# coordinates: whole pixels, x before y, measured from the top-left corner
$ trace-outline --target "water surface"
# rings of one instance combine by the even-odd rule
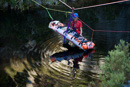
[[[113,49],[115,44],[119,44],[120,38],[130,43],[130,33],[122,33],[100,32],[94,32],[93,41],[96,45],[94,50],[88,50],[87,52],[68,46],[63,46],[63,37],[59,35],[50,29],[49,30],[48,25],[51,20],[48,15],[46,11],[42,9],[37,10],[32,10],[23,12],[15,11],[1,11],[0,18],[0,53],[1,55],[0,60],[1,64],[0,71],[1,69],[0,78],[1,76],[0,83],[0,87],[15,87],[16,85],[19,87],[31,86],[38,87],[84,87],[88,86],[97,87],[93,83],[100,87],[100,83],[99,74],[103,72],[100,70],[100,66],[104,64],[104,59],[108,52],[108,51]],[[117,4],[113,5],[88,9],[77,11],[81,19],[95,30],[99,30],[130,31],[130,9],[129,5],[125,4]],[[57,12],[49,11],[55,20],[59,20],[67,25],[69,18],[70,14],[66,14]],[[90,40],[93,32],[84,25],[83,26],[83,36]]]

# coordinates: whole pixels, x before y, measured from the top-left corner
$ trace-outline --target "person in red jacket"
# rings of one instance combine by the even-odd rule
[[[81,35],[82,37],[82,24],[78,19],[79,16],[78,13],[74,13],[73,17],[74,21],[71,21],[71,27],[68,29],[71,29],[77,32],[77,34]],[[63,44],[65,46],[66,44],[67,46],[69,42],[66,38],[65,41]],[[75,47],[74,43],[72,46]]]
[[[78,33],[78,34],[82,36],[82,24],[78,19],[79,16],[78,13],[74,13],[73,17],[74,19],[74,21],[71,21],[71,25],[72,29]],[[73,24],[73,22],[74,22],[74,23]]]

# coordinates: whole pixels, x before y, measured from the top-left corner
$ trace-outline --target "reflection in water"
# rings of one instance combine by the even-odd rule
[[[84,70],[84,71],[90,70],[88,69],[85,70],[86,69],[82,67],[82,60],[84,60],[84,58],[87,58],[87,62],[89,63],[85,63],[89,66],[90,65],[92,64],[90,62],[92,61],[89,62],[90,59],[91,61],[92,53],[96,52],[94,51],[96,50],[88,50],[85,52],[81,50],[77,49],[78,50],[68,50],[63,52],[57,53],[53,55],[50,57],[52,62],[56,62],[57,63],[61,62],[62,61],[67,62],[67,65],[65,66],[70,66],[71,70],[72,69],[71,73],[72,71],[72,76],[75,77],[76,72],[77,71],[75,70],[80,68],[80,70]],[[57,62],[58,60],[59,62]],[[90,67],[86,67],[88,68]]]
[[[97,62],[92,60],[93,59],[93,55],[92,54],[96,51],[92,50],[89,50],[85,52],[76,48],[68,47],[67,48],[62,46],[62,42],[60,41],[64,38],[59,37],[55,37],[47,41],[39,46],[36,45],[36,47],[43,47],[42,52],[41,50],[39,54],[39,48],[35,53],[36,48],[34,46],[33,50],[30,51],[25,53],[23,52],[17,52],[17,56],[16,53],[13,58],[10,59],[10,65],[6,66],[5,69],[6,73],[10,76],[18,87],[35,87],[39,86],[46,87],[65,87],[74,86],[72,87],[79,86],[84,86],[88,85],[88,82],[93,81],[98,82],[99,67]],[[27,48],[26,49],[22,49],[24,52],[32,48]],[[24,57],[22,58],[18,55],[24,55]]]
[[[70,47],[69,45],[65,46],[63,46],[67,48],[67,52],[66,49],[63,50],[60,44],[62,44],[63,43],[59,41],[58,44],[59,44],[58,46],[53,43],[55,43],[57,44],[57,40],[56,38],[52,40],[51,41],[53,44],[49,46],[53,47],[53,45],[54,45],[54,49],[52,49],[48,50],[49,52],[44,53],[44,55],[47,54],[45,57],[46,59],[50,58],[51,59],[47,62],[49,63],[44,62],[44,63],[46,67],[43,68],[49,67],[49,69],[46,69],[48,73],[46,74],[48,74],[52,77],[58,80],[63,81],[68,83],[66,84],[71,84],[76,86],[77,85],[88,85],[88,82],[93,81],[99,78],[97,78],[99,73],[101,73],[101,72],[98,65],[97,60],[93,61],[92,54],[95,51],[93,50],[89,50],[86,52],[83,51],[76,48]],[[61,50],[62,51],[58,52],[57,53],[55,49],[59,50]],[[57,37],[59,38],[63,41],[61,38],[62,37]],[[45,61],[45,59],[43,58],[44,60],[42,61]],[[50,71],[51,73],[50,75],[49,73]],[[75,84],[72,84],[73,83]]]

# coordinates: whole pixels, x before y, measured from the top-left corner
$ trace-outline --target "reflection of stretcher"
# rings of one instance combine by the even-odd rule
[[[82,62],[82,59],[85,58],[86,58],[90,55],[96,51],[94,50],[89,50],[86,52],[79,50],[71,51],[73,50],[68,50],[68,51],[57,53],[51,56],[50,58],[52,62],[57,61],[68,60],[72,59],[76,59],[81,62]]]
[[[67,27],[63,25],[65,24],[63,24],[58,21],[51,21],[49,24],[49,28],[50,28],[59,33],[60,35],[65,36],[66,40],[67,39],[80,48],[84,50],[93,49],[95,45],[93,42],[89,41],[85,38],[76,33],[75,31],[68,29],[68,31],[66,34]]]

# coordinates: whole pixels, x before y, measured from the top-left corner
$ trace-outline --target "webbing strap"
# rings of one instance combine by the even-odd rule
[[[73,14],[73,12],[70,17],[70,19],[68,25],[66,32],[67,33],[69,29],[72,18]],[[63,43],[65,43],[65,37],[64,35],[64,39]]]

